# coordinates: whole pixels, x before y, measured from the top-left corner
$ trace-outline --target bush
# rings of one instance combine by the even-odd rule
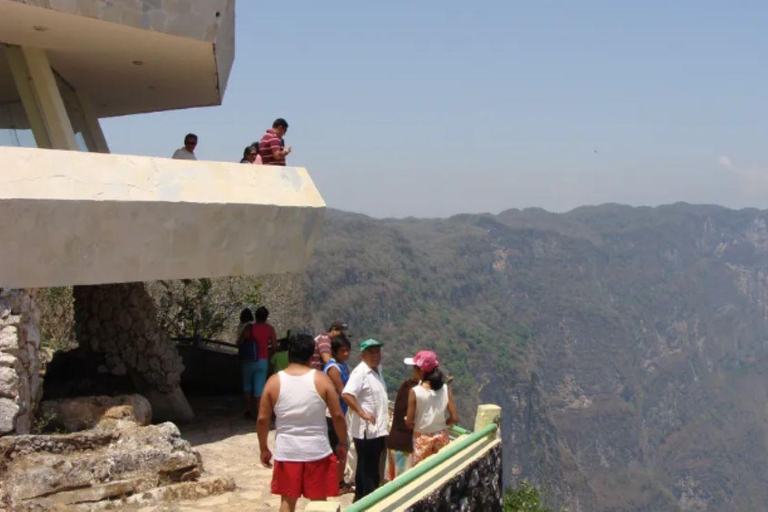
[[[517,489],[507,489],[504,495],[503,508],[503,512],[555,512],[553,508],[546,507],[542,504],[543,496],[541,491],[534,485],[526,481],[522,481]]]

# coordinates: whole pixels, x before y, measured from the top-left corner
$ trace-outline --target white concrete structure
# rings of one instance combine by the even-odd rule
[[[325,205],[305,169],[156,158],[6,147],[0,149],[4,169],[0,179],[0,257],[0,287],[21,288],[226,276],[269,274],[302,271],[307,265]]]
[[[235,0],[0,0],[0,292],[53,286],[137,283],[96,289],[76,288],[75,314],[78,337],[88,326],[89,347],[118,342],[108,331],[113,322],[95,315],[101,302],[106,303],[127,286],[137,303],[153,305],[140,281],[304,271],[326,206],[305,169],[111,155],[98,118],[221,104],[234,56]],[[163,332],[163,339],[152,338],[154,345],[171,348],[150,361],[170,376],[164,387],[149,389],[150,401],[167,419],[189,419],[191,411],[178,385],[180,369],[173,364],[175,350]],[[32,366],[23,364],[17,325],[26,325],[14,307],[0,313],[10,327],[2,329],[0,367],[14,369],[18,381],[26,385],[37,372],[37,357]],[[39,393],[19,393],[0,382],[0,435],[11,431],[26,433]],[[140,327],[125,344],[159,330],[152,312],[139,307],[121,309],[125,326]],[[132,353],[130,364],[123,365],[136,381],[153,382],[146,369],[147,348],[111,346],[111,355]],[[14,292],[13,297],[34,297],[34,293]]]

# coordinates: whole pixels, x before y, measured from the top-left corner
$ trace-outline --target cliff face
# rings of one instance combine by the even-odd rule
[[[693,511],[768,510],[768,372],[764,368],[768,358],[768,212],[679,205],[651,209],[605,205],[557,215],[538,210],[508,211],[498,215],[465,215],[443,220],[379,220],[330,211],[307,281],[308,299],[318,327],[339,316],[347,319],[356,335],[386,340],[385,373],[392,388],[407,374],[399,361],[419,348],[435,348],[446,370],[454,375],[463,423],[468,425],[477,402],[493,402],[502,406],[506,482],[532,478],[547,491],[553,504],[566,504],[571,511]]]

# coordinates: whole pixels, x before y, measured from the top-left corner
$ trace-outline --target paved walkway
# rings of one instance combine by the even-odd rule
[[[209,475],[232,477],[238,487],[235,491],[217,496],[194,500],[163,504],[143,508],[141,512],[180,511],[214,512],[225,511],[276,511],[279,507],[280,497],[270,494],[271,470],[263,467],[259,460],[258,440],[255,431],[255,421],[243,418],[240,397],[216,397],[203,399],[190,400],[198,418],[191,424],[179,427],[183,436],[201,453],[205,472]],[[341,501],[345,507],[351,503],[352,493],[338,498],[330,498],[329,501]],[[301,498],[297,510],[303,510],[309,502]],[[270,449],[274,442],[274,430],[270,434]]]

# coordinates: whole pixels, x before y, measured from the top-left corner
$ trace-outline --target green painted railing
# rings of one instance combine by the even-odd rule
[[[498,426],[495,422],[481,429],[455,441],[445,448],[395,479],[386,484],[345,509],[345,512],[357,512],[364,511],[403,488],[415,480],[470,446],[482,440],[496,431]],[[470,432],[465,429],[457,427],[463,431]]]

